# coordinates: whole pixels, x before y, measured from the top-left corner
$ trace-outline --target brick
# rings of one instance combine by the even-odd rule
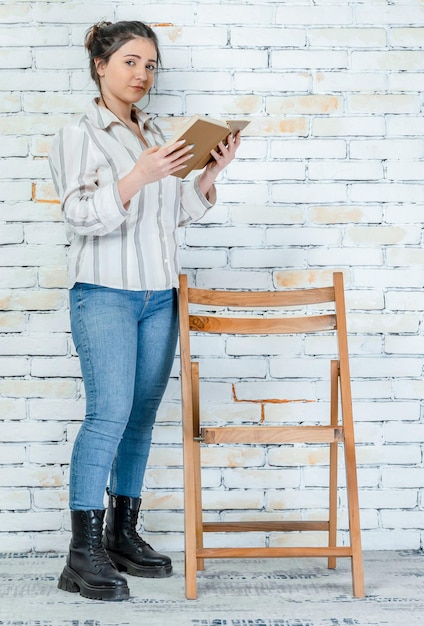
[[[26,201],[30,200],[32,194],[32,190],[31,183],[28,181],[23,182],[21,181],[17,182],[13,181],[3,182],[0,181],[0,197],[6,202],[16,202],[21,200]],[[1,125],[1,117],[0,119],[0,127]]]
[[[388,71],[399,70],[419,70],[423,62],[423,54],[421,51],[399,50],[392,50],[388,51],[374,51],[373,56],[373,66],[374,70]],[[362,51],[353,51],[351,63],[353,71],[361,71],[369,69],[369,53]]]
[[[0,6],[0,19],[2,24],[7,24],[20,23],[26,19],[30,19],[31,7],[27,5],[18,3],[8,3]]]
[[[362,49],[367,48],[377,48],[386,47],[387,37],[385,29],[381,28],[353,28],[349,27],[339,28],[315,28],[317,22],[313,21],[313,27],[308,29],[308,39],[310,47],[329,47],[358,48]]]
[[[384,136],[385,132],[384,118],[375,116],[350,116],[346,115],[342,117],[316,118],[312,122],[312,132],[315,137],[325,136],[329,137],[348,136]],[[351,158],[356,158],[351,154]]]
[[[255,268],[272,268],[281,264],[281,258],[282,254],[281,249],[275,248],[276,249],[269,248],[271,249],[253,249],[247,250],[241,249],[237,250],[233,249],[230,253],[230,263],[231,267],[238,268],[248,267]],[[291,252],[290,258],[286,258],[286,266],[297,266],[304,263],[306,256],[305,251],[301,250],[295,250]],[[254,260],[252,257],[254,251]]]
[[[62,484],[62,476],[60,468],[41,468],[37,467],[27,468],[15,467],[13,472],[5,469],[0,469],[0,485],[8,487],[21,487],[25,486],[34,487],[60,487]]]
[[[276,70],[283,69],[343,69],[348,67],[348,57],[346,51],[298,50],[293,50],[289,51],[283,50],[274,50],[271,54],[271,67]]]
[[[241,27],[235,26],[231,28],[231,42],[232,46],[262,47],[265,40],[269,46],[284,47],[296,47],[294,48],[304,47],[306,40],[306,31],[302,28],[296,28],[284,29],[284,35],[282,38],[282,33],[281,26],[271,27],[263,27],[257,22],[255,27],[245,26]]]
[[[212,268],[226,267],[227,263],[227,255],[225,251],[219,251],[189,250],[183,250],[180,255],[181,262],[185,268]]]
[[[47,204],[37,203],[32,201],[28,202],[18,202],[20,203],[6,204],[0,208],[0,215],[3,220],[7,217],[8,221],[28,222],[45,221],[63,221],[63,216],[59,204]],[[12,205],[13,207],[13,213],[9,212]]]
[[[419,76],[419,72],[404,72],[393,72],[389,74],[388,79],[388,88],[390,92],[397,92],[414,91],[416,85],[416,81]],[[404,119],[406,127],[408,127],[409,118]]]
[[[419,215],[421,215],[422,205],[414,205],[416,204],[408,205],[406,204],[402,206],[402,223],[420,223]],[[388,205],[385,209],[385,221],[389,223],[397,223],[396,215],[399,215],[399,205]],[[407,254],[407,251],[404,252]]]
[[[346,244],[365,245],[375,244],[378,245],[386,245],[403,243],[405,244],[409,243],[414,244],[418,243],[417,238],[417,234],[413,228],[408,228],[394,225],[392,226],[354,226],[346,228],[346,235],[345,240]]]
[[[28,141],[22,137],[2,136],[0,139],[0,157],[24,157],[28,155]]]
[[[46,160],[33,159],[31,158],[25,159],[21,158],[15,159],[12,158],[7,160],[2,172],[4,178],[22,179],[47,177],[51,174]]]
[[[418,96],[400,95],[353,95],[348,98],[348,105],[350,110],[355,113],[417,113],[420,109],[420,100]]]
[[[68,490],[58,490],[56,489],[52,490],[46,489],[41,490],[34,490],[33,498],[34,500],[34,505],[36,509],[46,510],[53,509],[63,509],[69,507]]]
[[[82,99],[79,94],[61,94],[54,92],[39,94],[31,93],[24,95],[23,104],[24,102],[23,110],[29,113],[38,113],[42,112],[47,113],[70,113],[74,114],[84,112],[86,107],[86,101]]]
[[[5,465],[12,465],[23,464],[25,460],[25,451],[22,446],[7,444],[0,444],[0,464]],[[3,417],[4,402],[0,400],[0,409],[2,417]],[[4,508],[2,505],[0,508]]]
[[[15,48],[8,50],[9,49],[0,50],[0,68],[9,68],[24,69],[32,67],[32,59],[31,52],[29,48]]]
[[[41,3],[35,6],[33,10],[33,19],[38,22],[47,24],[52,23],[61,23],[65,24],[76,23],[88,24],[95,23],[99,16],[105,16],[109,15],[110,5],[107,3],[96,2],[88,6],[84,4],[80,3],[73,4],[62,7],[59,5],[48,3]]]
[[[30,463],[46,465],[62,465],[70,460],[72,451],[72,443],[50,443],[44,444],[30,443],[28,446],[28,459]]]
[[[45,378],[46,377],[59,377],[68,378],[81,377],[81,372],[78,358],[57,358],[53,359],[50,355],[45,359],[37,358],[32,359],[31,366],[31,375],[35,377]]]
[[[392,202],[401,201],[414,202],[412,201],[424,202],[424,190],[422,186],[417,184],[388,183],[364,184],[359,183],[352,185],[351,192],[351,199],[355,202],[366,200],[371,202],[382,201],[388,201]]]
[[[187,26],[181,27],[177,26],[165,27],[158,29],[159,43],[162,46],[185,46],[189,45],[194,46],[215,46],[224,47],[227,43],[227,29],[216,25],[213,27],[197,26]]]
[[[390,180],[404,181],[407,180],[422,180],[421,161],[397,161],[393,162],[386,162],[386,178]]]
[[[346,148],[346,142],[343,140],[323,140],[307,138],[298,140],[273,140],[271,143],[271,158],[293,158],[337,159],[341,159],[345,158],[347,153]]]
[[[200,246],[238,246],[242,245],[247,247],[260,245],[262,241],[262,230],[258,228],[241,227],[235,228],[228,227],[224,228],[216,228],[212,227],[206,228],[200,228],[196,227],[187,229],[186,234],[186,244]]]
[[[340,72],[334,71],[327,72],[323,71],[316,72],[313,77],[314,89],[314,93],[345,92],[365,92],[386,91],[388,78],[383,73],[359,72],[355,73],[349,70]],[[344,37],[343,29],[339,35]]]
[[[245,68],[253,69],[268,68],[268,58],[265,50],[256,50],[244,49],[242,55],[240,49],[221,48],[213,50],[213,54],[211,54],[211,50],[199,49],[192,50],[192,60],[193,68],[197,69],[206,68],[216,68],[214,67],[237,69],[235,68],[247,69]]]
[[[143,6],[143,19],[152,25],[157,35],[159,35],[162,29],[167,30],[167,27],[162,25],[165,15],[167,21],[177,25],[184,24],[192,24],[195,20],[195,15],[194,8],[191,3],[180,5],[165,1],[160,3],[154,2],[146,2]],[[125,19],[129,20],[134,19],[134,5],[119,3],[116,8],[116,17],[121,20]]]
[[[361,333],[366,332],[375,334],[379,332],[394,333],[417,332],[419,325],[419,319],[416,313],[403,313],[401,317],[397,314],[387,314],[383,316],[379,313],[376,315],[371,313],[357,314],[349,313],[349,327],[352,331]]]
[[[202,376],[209,378],[244,378],[248,377],[265,378],[266,374],[266,364],[253,359],[236,359],[202,359],[200,365]]]
[[[5,510],[29,510],[31,506],[31,499],[29,491],[25,490],[0,489],[0,509]]]
[[[5,377],[18,376],[26,376],[29,372],[29,359],[19,359],[14,356],[11,357],[0,357],[0,375]]]
[[[23,531],[37,531],[56,530],[61,527],[60,516],[51,512],[47,513],[3,513],[0,517],[0,531],[12,531],[16,532]]]
[[[0,91],[18,90],[27,91],[37,91],[41,90],[50,91],[60,91],[68,89],[69,79],[65,73],[60,73],[53,71],[42,71],[38,69],[31,69],[19,73],[0,70]],[[9,123],[6,127],[12,127],[9,119]],[[66,124],[65,119],[62,125]]]
[[[353,160],[345,161],[328,161],[323,160],[316,162],[310,162],[308,168],[309,180],[380,180],[383,176],[383,165],[377,161],[368,161],[358,162]]]
[[[70,321],[68,312],[50,313],[43,312],[43,313],[34,313],[29,314],[29,325],[28,327],[31,332],[38,333],[48,332],[51,333],[55,333],[70,332]]]
[[[356,17],[359,24],[401,24],[421,23],[423,16],[421,7],[407,6],[376,6],[358,5],[356,12]]]
[[[309,216],[312,223],[324,223],[328,224],[347,223],[381,223],[382,219],[382,209],[378,205],[374,206],[348,205],[334,206],[331,205],[327,206],[318,206],[310,208],[309,212]]]
[[[304,180],[305,176],[305,168],[304,164],[296,162],[283,163],[281,162],[267,162],[263,163],[238,161],[233,163],[228,167],[227,174],[227,180],[245,180],[247,181],[256,180],[260,181],[265,180],[273,181],[290,180]]]
[[[172,71],[161,73],[158,79],[158,85],[161,90],[173,90],[177,91],[198,90],[206,90],[211,89],[223,91],[230,91],[232,79],[230,72],[192,72],[188,73],[184,71]]]
[[[200,23],[216,23],[216,16],[219,15],[219,22],[225,24],[248,24],[259,25],[263,23],[270,23],[273,15],[273,7],[264,5],[260,6],[250,6],[243,3],[234,2],[225,4],[220,3],[216,4],[199,5],[197,9],[197,18]]]
[[[55,46],[67,46],[68,42],[68,31],[66,27],[62,27],[55,25],[54,27],[36,26],[22,26],[15,27],[0,28],[0,39],[3,46],[14,47],[21,46],[23,41],[31,47],[48,45]]]
[[[266,237],[265,241],[267,245],[272,246],[286,246],[284,245],[295,246],[317,245],[338,246],[341,242],[341,235],[338,229],[312,227],[310,228],[303,226],[302,227],[282,228],[275,227],[266,229]],[[278,263],[275,265],[278,267]]]
[[[21,105],[19,96],[16,94],[10,94],[4,93],[0,102],[0,113],[15,113],[21,111]],[[1,63],[1,57],[0,60]]]
[[[244,115],[260,113],[262,108],[262,97],[255,95],[211,95],[206,98],[203,95],[185,95],[186,109],[189,114],[195,114],[200,110],[207,114],[218,117],[222,117],[222,115]]]
[[[284,223],[291,224],[298,224],[304,222],[304,212],[302,207],[291,207],[281,206],[263,207],[259,205],[244,204],[246,205],[231,207],[230,214],[232,224],[273,224],[280,225]]]
[[[282,6],[280,2],[276,12],[276,22],[284,25],[305,24],[310,24],[314,25],[323,24],[335,24],[339,25],[350,24],[352,21],[352,11],[351,7],[337,6]]]
[[[398,28],[394,27],[389,29],[388,36],[389,42],[392,47],[409,48],[420,48],[424,34],[424,28],[420,27],[412,27]]]
[[[328,114],[333,113],[341,109],[342,105],[342,98],[335,96],[326,96],[306,95],[308,96],[290,97],[280,97],[269,96],[267,99],[267,112],[271,114]]]
[[[258,470],[252,469],[231,469],[223,471],[223,476],[224,486],[229,489],[279,489],[295,488],[300,486],[300,473],[298,469],[293,469],[282,471],[281,470],[267,469]]]
[[[40,397],[69,398],[75,396],[76,388],[75,383],[71,380],[68,381],[59,379],[55,380],[51,379],[47,381],[33,379],[31,380],[6,380],[0,381],[0,392],[9,397]]]
[[[305,183],[303,184],[274,184],[272,191],[272,197],[274,201],[282,203],[291,203],[298,202],[302,203],[321,202],[341,202],[347,200],[347,188],[345,184],[339,183],[325,184],[327,183]]]

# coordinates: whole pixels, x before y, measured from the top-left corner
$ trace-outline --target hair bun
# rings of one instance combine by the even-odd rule
[[[86,49],[91,53],[94,43],[97,38],[102,30],[113,23],[109,21],[100,21],[88,29],[85,34],[84,44]]]

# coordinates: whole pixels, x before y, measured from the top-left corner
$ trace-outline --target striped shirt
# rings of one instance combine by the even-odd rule
[[[49,160],[54,184],[64,212],[67,234],[70,244],[68,255],[68,285],[70,289],[77,282],[91,283],[114,288],[130,290],[162,290],[178,286],[179,261],[177,231],[178,227],[201,218],[212,205],[200,191],[197,178],[185,181],[173,175],[146,185],[131,198],[127,211],[123,206],[118,191],[118,180],[130,172],[145,147],[141,140],[108,109],[101,107],[93,99],[85,114],[74,119],[55,136],[49,155]],[[159,129],[146,114],[136,109],[140,127],[148,146],[161,145],[164,140]]]

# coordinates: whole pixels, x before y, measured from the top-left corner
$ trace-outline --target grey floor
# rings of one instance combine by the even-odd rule
[[[178,626],[359,626],[422,626],[424,622],[424,554],[420,552],[364,552],[366,598],[358,599],[352,598],[350,563],[349,559],[339,559],[336,570],[328,570],[323,559],[208,560],[205,571],[198,574],[198,600],[186,600],[184,592],[183,557],[182,553],[174,554],[174,574],[171,578],[159,580],[128,577],[132,597],[126,602],[102,602],[85,599],[78,595],[57,590],[57,579],[65,560],[65,555],[21,556],[0,556],[0,626],[115,626],[119,625]]]

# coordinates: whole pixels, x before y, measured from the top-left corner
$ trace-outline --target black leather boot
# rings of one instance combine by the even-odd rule
[[[81,596],[99,600],[124,600],[129,598],[129,590],[126,579],[119,573],[102,545],[102,537],[104,510],[90,510],[88,511],[71,511],[72,536],[66,565],[59,579],[58,588],[73,593],[79,592]]]
[[[103,541],[105,547],[111,559],[119,570],[135,576],[154,578],[169,577],[172,573],[171,559],[167,556],[157,552],[138,535],[136,529],[141,499],[109,494],[109,504],[106,517],[106,526]]]

